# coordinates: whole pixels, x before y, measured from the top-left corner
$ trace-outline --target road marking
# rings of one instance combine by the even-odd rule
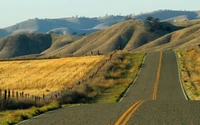
[[[126,110],[114,125],[126,125],[128,121],[129,121],[131,117],[136,111],[145,101],[143,100],[144,101],[140,100],[138,102],[137,100],[134,104],[133,102],[133,105]]]
[[[162,57],[163,53],[161,52],[160,52],[160,56],[158,69],[157,73],[156,82],[154,88],[152,99],[152,100],[156,100],[157,96],[157,94],[158,86],[160,78],[160,74],[162,62]]]
[[[180,66],[179,66],[177,54],[176,55],[177,52],[175,50],[174,54],[175,53],[177,65],[178,65],[178,71],[179,79],[182,91],[186,100],[189,100],[189,98],[187,94],[186,93],[185,89],[183,88],[183,84],[181,79],[180,70]]]
[[[144,64],[146,57],[147,54],[146,53],[143,59],[142,65],[139,70],[139,71],[136,76],[134,80],[127,90],[126,91],[124,95],[122,96],[124,97],[120,97],[122,98],[118,101],[121,102],[127,94],[130,89],[135,83],[141,71],[142,67]]]

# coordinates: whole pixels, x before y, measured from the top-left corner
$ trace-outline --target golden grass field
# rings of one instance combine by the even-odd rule
[[[8,89],[20,91],[24,91],[26,93],[37,95],[46,94],[69,86],[81,78],[86,74],[97,64],[105,57],[103,56],[90,56],[86,57],[79,57],[63,58],[59,59],[43,60],[35,60],[13,61],[1,61],[0,64],[0,89]]]
[[[188,95],[191,100],[200,100],[200,49],[198,48],[194,49],[191,49],[186,51],[182,51],[178,52],[179,61],[181,70],[181,75],[183,84],[186,91]]]

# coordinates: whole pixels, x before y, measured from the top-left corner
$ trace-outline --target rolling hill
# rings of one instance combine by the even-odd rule
[[[99,30],[105,29],[111,26],[116,23],[123,21],[124,21],[125,17],[126,16],[121,16],[117,15],[119,16],[110,16],[90,18],[84,17],[72,17],[56,19],[38,19],[38,18],[26,20],[26,21],[18,23],[14,25],[9,27],[3,28],[4,32],[0,31],[0,38],[6,36],[10,34],[21,33],[34,33],[32,32],[46,33],[50,31],[52,31],[57,34],[71,34],[76,31],[78,35],[85,34],[89,34],[95,32]],[[161,10],[157,11],[145,13],[131,16],[137,20],[145,20],[147,16],[153,16],[154,18],[158,18],[162,21],[177,21],[190,20],[199,19],[200,17],[200,11],[185,11],[165,10]]]
[[[139,52],[144,51],[155,51],[172,50],[181,50],[193,48],[197,47],[200,43],[199,41],[200,39],[200,35],[199,37],[200,31],[200,24],[196,24],[196,25],[191,26],[187,28],[170,33],[162,37],[150,42],[149,43],[142,46],[134,50],[135,51]]]
[[[2,59],[15,57],[27,55],[35,54],[35,56],[46,50],[49,49],[49,50],[61,47],[78,39],[80,38],[76,36],[70,36],[66,35],[64,36],[49,34],[31,33],[26,33],[24,34],[14,34],[0,39],[0,58]]]
[[[199,45],[200,21],[185,21],[173,23],[165,22],[156,23],[154,22],[138,20],[129,20],[127,21],[119,22],[106,29],[95,32],[88,35],[81,36],[71,35],[61,35],[49,33],[32,33],[14,34],[0,39],[0,59],[15,58],[15,59],[38,58],[50,58],[72,56],[92,55],[97,54],[105,54],[117,50],[133,51],[138,52],[155,51],[166,50],[185,49],[190,48]]]
[[[96,53],[99,51],[101,53],[107,53],[112,51],[121,49],[129,51],[141,46],[164,35],[168,33],[169,32],[165,30],[155,29],[154,28],[150,22],[144,21],[140,21],[134,20],[136,21],[127,21],[118,23],[104,30],[102,30],[86,36],[85,37],[74,42],[57,50],[50,52],[49,54],[54,56],[59,54],[63,55],[72,54],[78,56],[87,54],[87,55],[93,52]],[[174,30],[179,28],[172,25],[168,24],[163,24],[163,27],[167,26],[172,27],[170,28]]]

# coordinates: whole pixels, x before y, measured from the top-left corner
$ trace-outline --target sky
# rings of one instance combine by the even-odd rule
[[[118,15],[139,14],[141,13],[164,9],[177,10],[200,10],[200,0],[0,0],[0,28],[4,28],[26,20],[31,19],[38,18],[42,19],[47,18],[59,18],[70,17],[78,15],[79,16],[94,17],[105,16],[106,14],[111,15]]]

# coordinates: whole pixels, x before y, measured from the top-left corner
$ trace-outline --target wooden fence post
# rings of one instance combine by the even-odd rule
[[[24,98],[24,92],[22,92],[22,98]]]
[[[12,96],[14,99],[14,89],[12,92]]]
[[[45,97],[45,94],[43,94],[43,101]]]
[[[19,98],[19,94],[17,90],[16,95],[17,100]]]
[[[7,100],[7,90],[5,90],[4,93],[4,100]]]
[[[0,88],[0,98],[2,95],[2,90]]]
[[[8,100],[10,97],[10,90],[8,90]]]

